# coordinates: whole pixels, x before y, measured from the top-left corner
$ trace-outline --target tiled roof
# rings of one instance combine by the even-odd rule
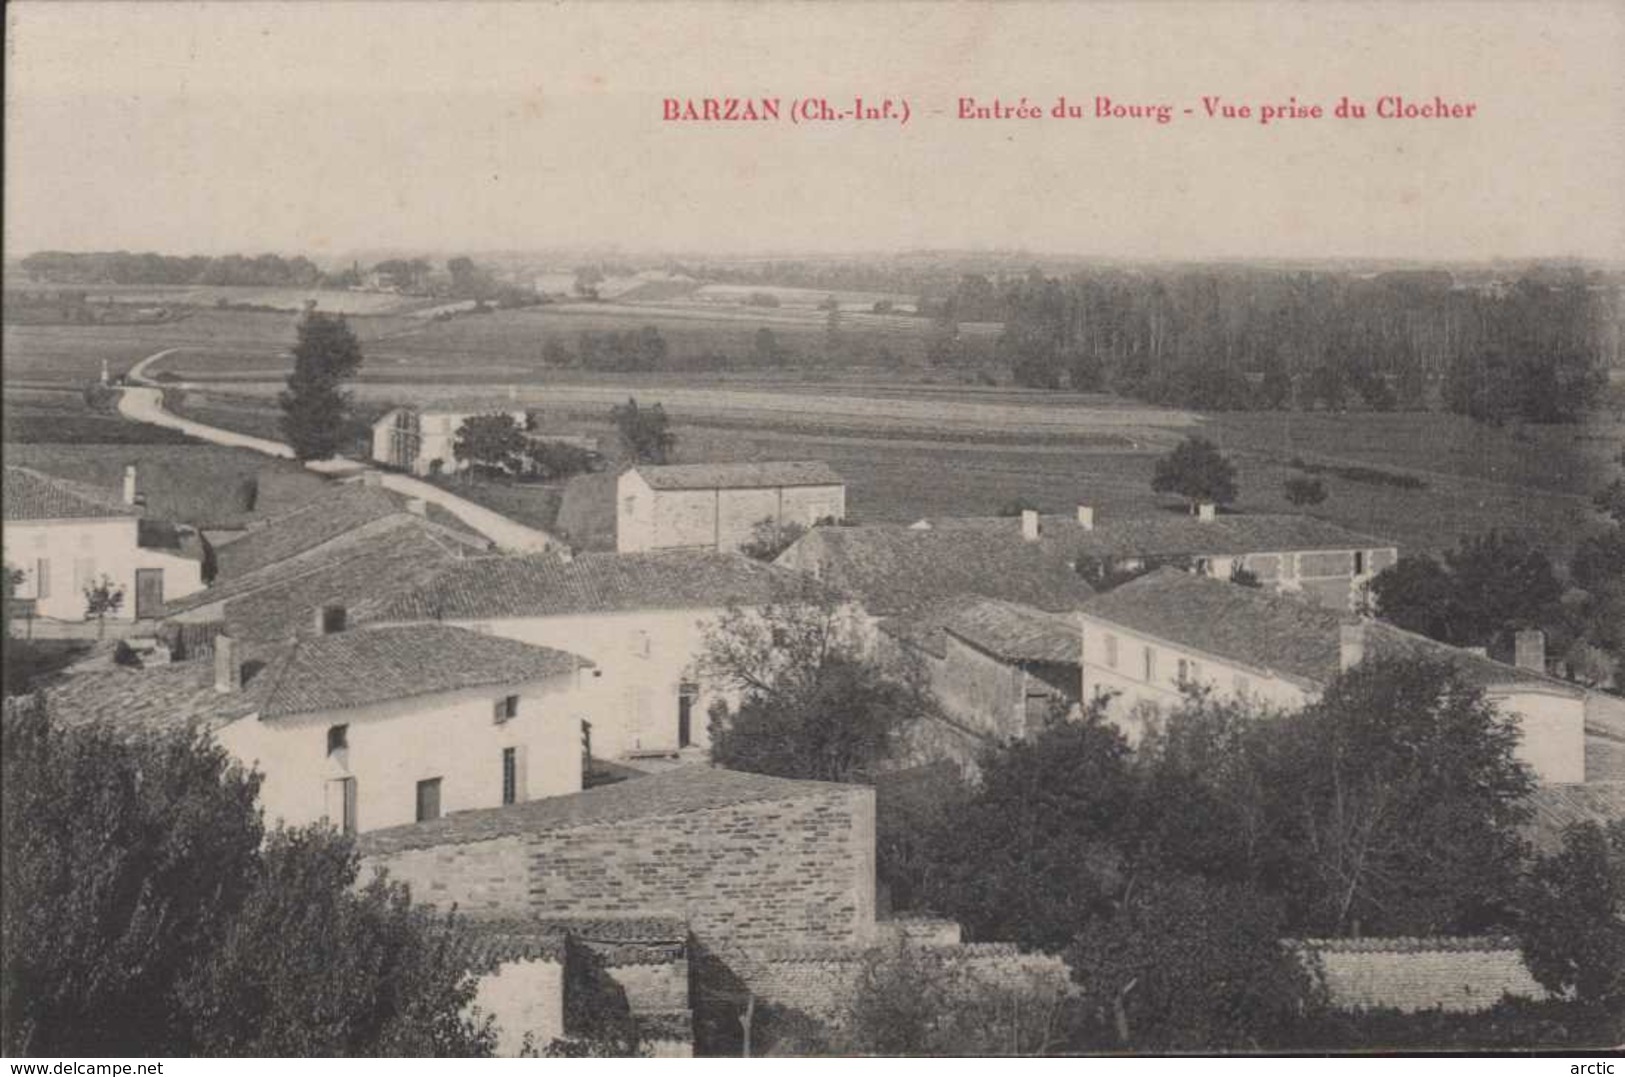
[[[491,920],[469,917],[458,920],[459,933],[469,959],[469,966],[478,971],[488,971],[504,963],[520,961],[545,961],[563,965],[567,958],[568,938],[563,931],[536,921],[509,919]]]
[[[225,581],[289,559],[384,517],[405,512],[408,499],[384,488],[352,483],[336,483],[323,494],[269,521],[217,550],[220,579]],[[449,533],[465,530],[448,524],[439,515],[430,521]],[[490,544],[471,537],[469,541],[483,547]],[[430,513],[437,507],[427,506]]]
[[[139,513],[135,508],[124,504],[116,493],[47,475],[33,469],[6,465],[0,499],[3,504],[3,518],[7,521],[108,518],[135,516]]]
[[[373,703],[488,685],[515,685],[571,671],[591,662],[567,653],[442,625],[412,625],[346,632],[302,640],[297,643],[243,648],[244,682],[241,691],[221,694],[214,689],[214,661],[198,660],[142,669],[116,668],[66,677],[45,693],[53,714],[70,723],[106,723],[137,734],[199,725],[210,729],[253,713],[268,719],[303,713],[358,707]]]
[[[358,707],[378,702],[483,686],[514,685],[565,673],[593,663],[569,653],[441,624],[418,624],[341,632],[300,641],[277,669],[259,713],[264,718]]]
[[[229,578],[219,579],[206,589],[165,604],[166,614],[171,616],[194,609],[262,594],[273,605],[291,593],[320,586],[323,580],[338,588],[331,595],[319,597],[322,602],[345,604],[346,595],[362,596],[354,584],[362,581],[376,586],[373,595],[388,593],[392,586],[409,586],[415,576],[393,580],[386,574],[391,567],[404,571],[415,564],[448,562],[485,551],[485,547],[412,513],[400,512],[371,520],[290,557]],[[252,635],[268,638],[286,635],[272,626],[255,626]],[[227,546],[216,546],[217,557],[223,556]],[[351,576],[343,568],[350,565]]]
[[[1535,815],[1523,831],[1538,853],[1549,854],[1561,850],[1565,830],[1572,825],[1585,822],[1605,824],[1617,820],[1625,820],[1625,781],[1589,781],[1585,783],[1541,785],[1529,798]]]
[[[1082,608],[1086,615],[1211,655],[1280,674],[1307,686],[1321,687],[1340,673],[1341,626],[1364,624],[1366,655],[1424,655],[1451,663],[1465,680],[1484,688],[1538,688],[1572,696],[1583,695],[1583,690],[1542,674],[1501,663],[1386,625],[1261,589],[1250,588],[1171,568],[1157,570],[1096,597]]]
[[[414,589],[358,609],[357,618],[372,621],[400,621],[424,619],[474,619],[553,616],[651,609],[705,609],[736,605],[760,605],[781,596],[796,582],[793,574],[736,553],[705,551],[667,551],[629,554],[592,553],[566,561],[553,554],[472,558],[444,567]]]
[[[916,530],[901,526],[873,525],[854,527],[815,527],[781,556],[778,563],[815,572],[828,585],[861,601],[870,614],[882,617],[915,616],[939,601],[966,594],[1020,603],[1051,612],[1071,611],[1094,594],[1093,589],[1074,571],[1067,552],[1050,543],[1025,541],[1018,532],[970,530]]]
[[[1097,515],[1094,528],[1085,530],[1074,516],[1046,515],[1040,516],[1040,538],[1066,546],[1076,556],[1233,556],[1250,553],[1320,550],[1382,549],[1394,546],[1393,541],[1352,531],[1314,517],[1286,514],[1220,514],[1207,522],[1186,513],[1162,512],[1133,516]],[[1022,520],[1018,517],[942,517],[925,519],[932,530],[977,530],[1021,536]]]
[[[1345,937],[1284,940],[1288,945],[1305,950],[1344,953],[1410,953],[1515,951],[1520,947],[1517,938],[1509,936],[1433,936],[1427,937],[1398,936],[1392,937],[1353,938]]]
[[[315,609],[337,605],[349,610],[416,587],[440,567],[459,560],[466,548],[415,516],[388,517],[286,563],[260,570],[167,607],[171,612],[224,602],[216,616],[232,635],[245,639],[287,639],[311,633]]]
[[[1016,603],[976,596],[954,596],[925,610],[917,617],[883,621],[879,627],[893,635],[913,642],[939,657],[945,654],[944,633],[950,633],[1004,661],[1079,664],[1081,657],[1082,631],[1075,618]]]
[[[357,839],[362,855],[384,855],[402,850],[491,840],[502,837],[612,824],[624,821],[708,811],[745,803],[786,800],[856,791],[862,787],[825,782],[785,779],[694,764],[573,794],[528,801],[506,807],[457,812],[432,821],[372,831]]]
[[[63,677],[43,693],[54,721],[67,725],[104,725],[132,738],[194,727],[211,730],[256,711],[272,681],[265,668],[245,680],[242,691],[222,694],[214,688],[214,663],[209,660],[196,660],[146,668],[115,667]],[[245,651],[242,659],[251,671],[264,661],[274,663],[282,652],[273,650]]]
[[[657,466],[641,465],[634,469],[652,489],[663,490],[841,485],[845,481],[824,461],[779,461],[775,462],[698,464]]]

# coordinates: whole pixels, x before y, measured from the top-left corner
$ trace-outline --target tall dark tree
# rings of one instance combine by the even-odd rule
[[[528,444],[524,431],[511,415],[502,411],[488,414],[471,416],[457,429],[452,451],[456,459],[481,470],[511,474],[520,470]]]
[[[1151,487],[1158,493],[1171,492],[1180,495],[1194,506],[1200,503],[1229,504],[1238,496],[1233,463],[1223,455],[1212,441],[1198,436],[1186,438],[1165,457],[1157,461]]]
[[[280,419],[280,427],[300,460],[319,460],[333,457],[355,434],[351,397],[341,386],[356,373],[363,361],[361,345],[343,317],[309,310],[298,324],[298,340],[293,350],[295,366],[279,399],[283,413]]]
[[[784,592],[759,609],[730,608],[708,629],[703,667],[707,676],[741,694],[736,708],[719,702],[711,711],[711,761],[730,768],[785,777],[840,781],[870,781],[897,753],[907,731],[932,705],[914,670],[877,661],[867,654],[850,610],[813,582]]]
[[[1509,924],[1525,849],[1517,829],[1527,820],[1534,778],[1514,753],[1521,734],[1515,717],[1503,714],[1450,665],[1425,658],[1395,657],[1372,656],[1332,681],[1320,699],[1274,727],[1266,781],[1280,857],[1273,874],[1275,887],[1286,895],[1294,930],[1323,934],[1421,935],[1471,933]]]
[[[264,834],[256,802],[260,777],[242,770],[206,734],[150,734],[132,742],[96,726],[56,727],[43,704],[7,707],[0,747],[3,845],[0,849],[0,1050],[9,1055],[488,1055],[495,1045],[490,1027],[465,1015],[475,986],[452,923],[411,908],[404,888],[378,880],[356,891],[358,861],[349,840],[326,828]]]
[[[1034,737],[1000,747],[983,759],[980,786],[937,838],[935,864],[923,893],[928,906],[960,921],[972,939],[1009,941],[1058,953],[1091,918],[1109,915],[1125,880],[1124,837],[1131,832],[1135,799],[1128,744],[1114,727],[1092,714],[1078,721],[1053,724]]]
[[[677,441],[676,436],[669,428],[669,419],[661,404],[657,403],[647,408],[641,407],[635,398],[629,398],[625,405],[617,405],[611,409],[610,419],[617,431],[623,452],[631,463],[667,464]]]
[[[1570,994],[1584,1004],[1610,1009],[1617,1014],[1625,1009],[1625,820],[1615,820],[1606,827],[1593,822],[1575,825],[1567,831],[1560,851],[1540,859],[1530,874],[1522,904],[1520,934],[1524,956],[1533,974],[1548,990],[1561,995]]]

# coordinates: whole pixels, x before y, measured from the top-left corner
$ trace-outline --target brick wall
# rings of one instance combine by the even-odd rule
[[[370,878],[372,867],[384,867],[392,879],[409,884],[414,900],[447,909],[455,904],[462,913],[478,916],[523,914],[530,890],[529,857],[523,837],[508,836],[486,841],[402,850],[387,856],[364,857],[362,878]]]
[[[1513,939],[1489,937],[1423,939],[1419,938],[1305,940],[1295,945],[1305,960],[1320,971],[1334,1006],[1343,1009],[1394,1008],[1408,1013],[1438,1007],[1455,1012],[1476,1012],[1494,1006],[1505,994],[1532,999],[1546,998],[1546,992],[1531,976]]]
[[[873,790],[844,787],[836,791],[787,801],[752,802],[715,810],[562,830],[531,837],[529,910],[540,916],[615,915],[665,909],[687,917],[696,938],[726,937],[742,947],[809,941],[861,941],[874,930]]]
[[[363,862],[410,884],[415,899],[480,915],[563,917],[672,914],[687,918],[696,939],[726,939],[744,947],[868,941],[874,930],[874,796],[872,788],[831,785],[828,790],[781,800],[757,800],[709,810],[653,816],[421,848],[378,847]]]

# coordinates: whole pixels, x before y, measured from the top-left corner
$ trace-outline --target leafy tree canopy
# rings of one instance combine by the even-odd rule
[[[1157,461],[1151,487],[1157,493],[1176,493],[1194,505],[1203,502],[1224,505],[1234,502],[1238,494],[1235,478],[1235,467],[1209,439],[1193,436],[1185,439],[1167,456]]]

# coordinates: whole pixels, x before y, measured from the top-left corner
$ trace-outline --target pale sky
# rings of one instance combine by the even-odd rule
[[[612,244],[632,250],[748,251],[1015,248],[1116,258],[1625,256],[1625,0],[1572,3],[1054,3],[992,6],[950,3],[587,4],[401,3],[94,4],[38,1],[7,6],[5,250],[10,257],[41,248],[335,254],[356,248],[478,250]],[[786,103],[812,94],[909,99],[910,124],[671,124],[660,121],[662,97],[777,95]],[[1477,103],[1474,120],[1221,122],[1182,114],[1212,94],[1231,102],[1373,100],[1383,94]],[[1174,123],[1125,120],[958,121],[959,96],[1054,103],[1059,94],[1092,110],[1094,96],[1174,105]]]

